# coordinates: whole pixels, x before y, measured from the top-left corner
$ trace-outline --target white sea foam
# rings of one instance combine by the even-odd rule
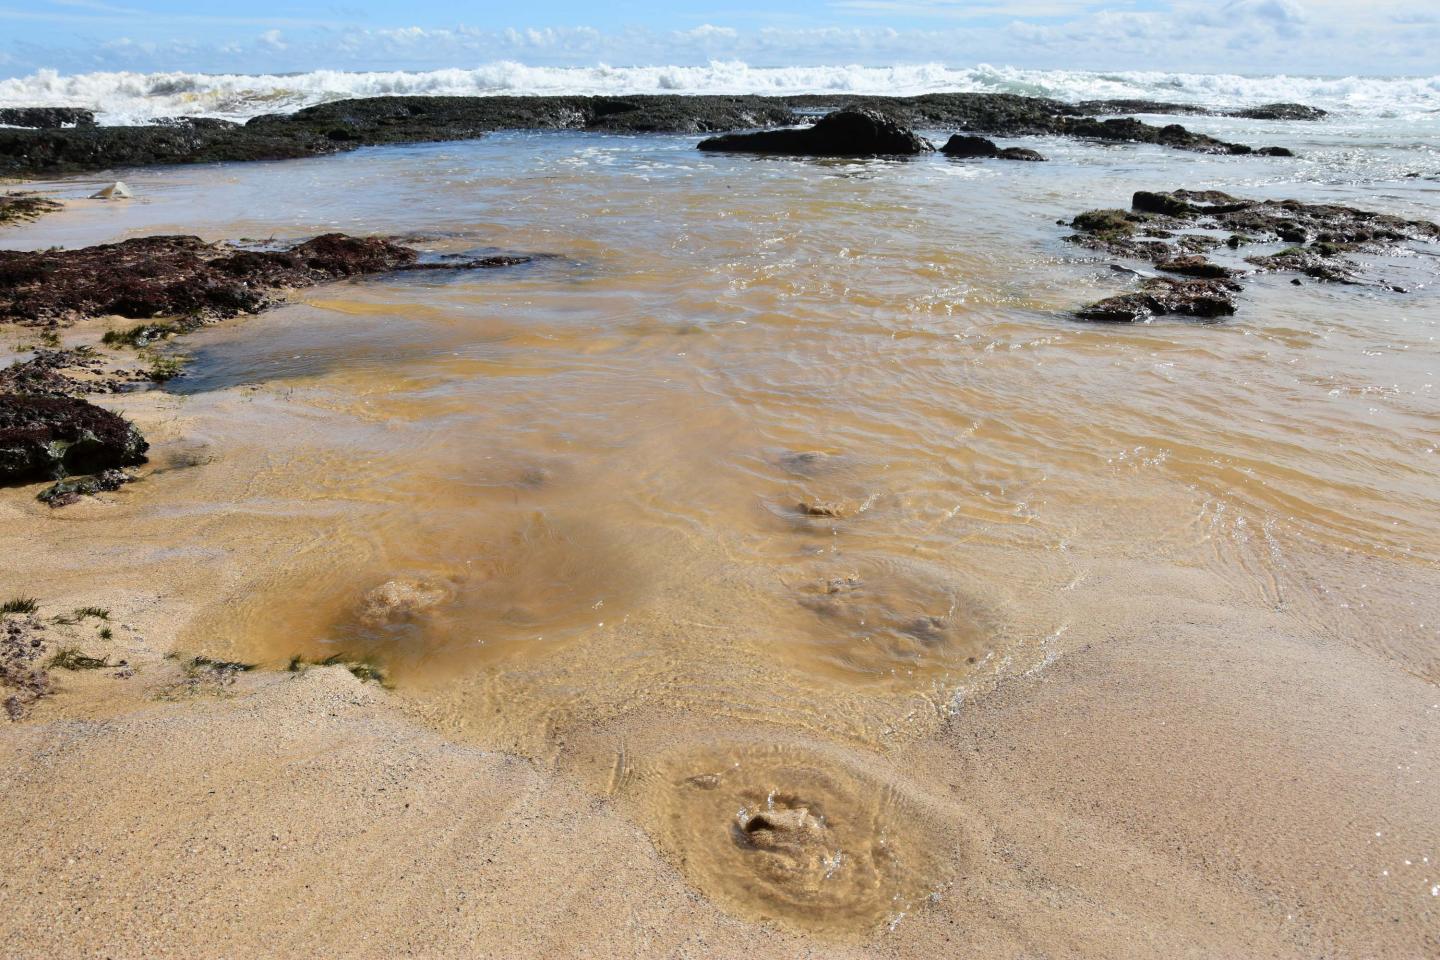
[[[1007,92],[1070,99],[1135,97],[1233,107],[1278,101],[1303,102],[1341,113],[1380,116],[1410,116],[1440,113],[1440,76],[1410,78],[1265,76],[1152,72],[1103,73],[1062,70],[1033,70],[983,65],[958,69],[934,63],[885,67],[849,66],[753,67],[738,61],[716,61],[703,66],[595,67],[539,67],[510,62],[491,63],[476,68],[409,72],[350,72],[323,70],[291,75],[262,75],[110,72],[63,75],[47,70],[0,82],[0,106],[71,105],[96,109],[104,123],[143,122],[153,117],[191,115],[242,119],[266,112],[282,112],[341,98],[392,95],[718,93],[793,94],[834,92],[907,95],[953,91]]]

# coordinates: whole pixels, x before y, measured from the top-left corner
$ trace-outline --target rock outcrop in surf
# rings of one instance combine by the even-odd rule
[[[821,95],[772,97],[703,95],[422,97],[404,96],[343,100],[309,107],[293,113],[256,116],[244,124],[213,118],[167,118],[146,126],[49,126],[43,129],[0,128],[0,175],[54,175],[151,164],[275,160],[324,155],[371,145],[475,139],[496,130],[539,129],[623,133],[716,133],[795,125],[818,113],[874,110],[911,129],[946,129],[991,136],[1060,136],[1114,142],[1136,142],[1207,153],[1285,155],[1285,147],[1254,148],[1191,131],[1177,124],[1157,126],[1128,117],[1097,118],[1094,113],[1054,99],[995,93],[951,93],[904,97]]]
[[[979,136],[953,135],[940,150],[947,156],[962,159],[986,159],[991,158],[1024,161],[1045,161],[1044,157],[1034,150],[1015,147],[1000,148],[992,141]]]
[[[1241,289],[1235,278],[1265,272],[1287,272],[1325,281],[1373,286],[1404,293],[1402,286],[1384,277],[1371,276],[1380,268],[1362,266],[1355,256],[1396,254],[1410,248],[1440,244],[1440,224],[1331,204],[1309,204],[1294,200],[1251,200],[1216,191],[1179,190],[1166,192],[1138,191],[1133,196],[1130,210],[1100,209],[1082,212],[1068,224],[1077,232],[1066,238],[1069,242],[1122,257],[1147,260],[1163,271],[1185,278],[1144,277],[1139,290],[1106,298],[1077,312],[1079,319],[1104,322],[1138,322],[1166,314],[1214,319],[1235,313],[1233,294]],[[1228,265],[1209,258],[1223,251],[1241,251],[1247,248],[1260,248]]]
[[[934,151],[932,144],[892,118],[874,109],[839,110],[827,115],[809,127],[768,130],[758,132],[731,134],[704,140],[697,146],[705,151],[816,156],[888,156],[913,155]]]

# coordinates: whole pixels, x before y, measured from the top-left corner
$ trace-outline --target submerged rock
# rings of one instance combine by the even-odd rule
[[[1077,312],[1078,318],[1090,322],[1113,323],[1140,323],[1157,316],[1172,314],[1204,319],[1211,319],[1233,315],[1236,309],[1233,294],[1241,288],[1233,282],[1205,279],[1179,280],[1163,277],[1156,277],[1143,281],[1140,291],[1108,297]]]
[[[173,316],[196,322],[254,312],[274,302],[275,290],[398,270],[458,270],[520,263],[526,258],[498,257],[420,262],[418,251],[383,238],[359,238],[329,233],[282,250],[246,250],[222,243],[208,243],[194,236],[155,236],[74,250],[0,251],[0,320],[32,324],[74,321],[79,318],[112,315],[136,319]]]
[[[135,427],[119,415],[83,400],[73,398],[0,395],[0,485],[47,479],[59,479],[71,474],[87,474],[144,463],[148,444]]]
[[[73,504],[88,496],[94,496],[98,493],[114,491],[124,484],[134,481],[133,477],[121,470],[111,469],[94,476],[72,478],[59,481],[37,494],[37,499],[53,509],[59,508]]]
[[[712,151],[817,156],[866,156],[913,155],[934,150],[932,144],[892,118],[873,110],[842,110],[827,115],[810,127],[762,131],[754,133],[731,134],[702,141],[698,149]]]
[[[368,591],[363,595],[358,613],[358,620],[363,624],[371,626],[383,626],[411,619],[425,611],[438,605],[450,598],[451,591],[437,584],[411,579],[392,579]]]

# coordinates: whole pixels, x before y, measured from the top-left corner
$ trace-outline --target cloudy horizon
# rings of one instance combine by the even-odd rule
[[[938,62],[953,65],[989,62],[1027,68],[1322,75],[1428,75],[1434,73],[1440,18],[1423,0],[1375,0],[1360,11],[1343,0],[1228,0],[1217,5],[1185,0],[1148,0],[1103,4],[1071,0],[842,0],[793,4],[784,12],[744,3],[719,12],[706,3],[624,3],[605,9],[606,27],[596,26],[593,9],[576,2],[545,0],[526,6],[528,22],[511,22],[477,8],[463,17],[437,18],[389,1],[352,5],[256,2],[241,16],[166,0],[133,4],[95,0],[46,0],[21,8],[0,3],[0,23],[9,37],[0,43],[0,76],[17,77],[45,69],[74,74],[92,71],[282,73],[322,70],[429,70],[507,60],[540,66],[695,64],[736,59],[757,66]]]

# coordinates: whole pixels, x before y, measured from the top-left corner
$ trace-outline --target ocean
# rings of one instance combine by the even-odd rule
[[[846,65],[803,67],[752,66],[742,62],[715,62],[702,66],[647,66],[543,67],[503,61],[468,69],[367,72],[324,70],[282,75],[104,72],[64,75],[47,69],[24,77],[0,79],[0,107],[41,104],[82,106],[98,110],[103,124],[142,123],[157,117],[212,116],[241,120],[262,113],[287,111],[338,99],[392,95],[479,96],[487,95],[756,94],[775,95],[843,93],[906,96],[937,92],[993,92],[1071,100],[1121,98],[1145,98],[1218,107],[1246,106],[1279,101],[1301,102],[1348,116],[1419,122],[1440,114],[1440,77],[1333,77],[1216,75],[1157,71],[1099,72],[1023,69],[982,65],[958,69],[935,63],[884,67]]]

